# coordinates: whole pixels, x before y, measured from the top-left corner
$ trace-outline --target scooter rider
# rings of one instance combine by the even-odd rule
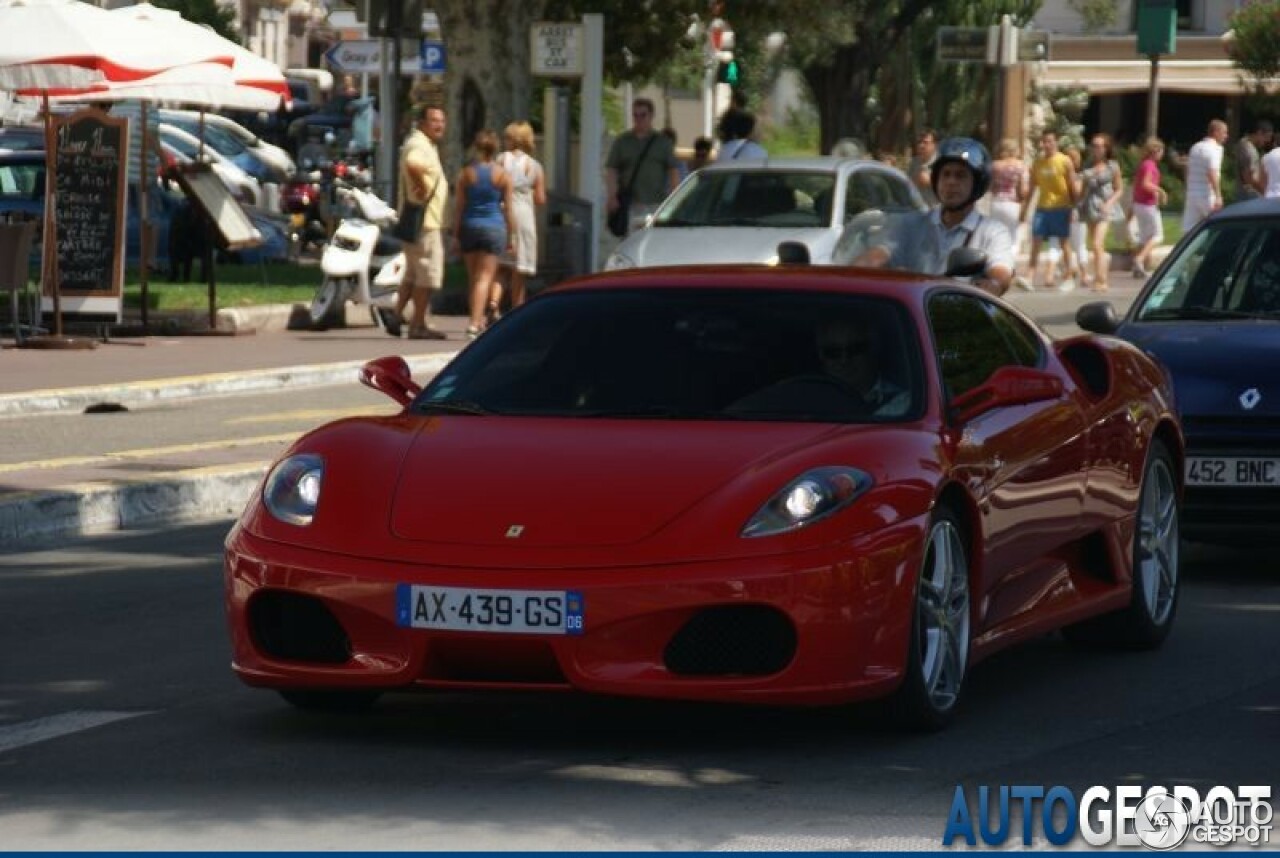
[[[976,211],[975,204],[987,191],[991,178],[991,158],[985,147],[972,138],[954,137],[941,142],[931,169],[931,185],[940,202],[935,209],[903,217],[851,263],[867,267],[892,267],[936,275],[945,274],[948,253],[959,247],[970,247],[984,252],[987,259],[984,274],[973,282],[994,295],[1004,295],[1012,281],[1015,263],[1013,237],[1003,224]]]

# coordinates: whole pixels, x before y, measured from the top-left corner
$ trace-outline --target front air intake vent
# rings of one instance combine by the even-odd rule
[[[789,618],[774,608],[758,605],[712,607],[702,610],[693,617],[673,636],[664,653],[665,665],[671,673],[683,676],[762,676],[779,672],[792,662],[796,647],[795,629]]]
[[[280,660],[326,664],[343,664],[351,658],[351,646],[348,636],[336,618],[321,600],[311,596],[290,592],[269,590],[258,593],[248,605],[249,624],[257,647],[268,657]]]

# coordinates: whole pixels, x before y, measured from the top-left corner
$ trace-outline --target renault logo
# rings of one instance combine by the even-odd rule
[[[1260,393],[1257,388],[1251,388],[1243,392],[1239,397],[1239,401],[1242,407],[1246,410],[1251,410],[1255,408],[1262,398]]]
[[[522,534],[524,529],[524,525],[513,524],[506,530],[506,538],[513,539],[519,538]]]

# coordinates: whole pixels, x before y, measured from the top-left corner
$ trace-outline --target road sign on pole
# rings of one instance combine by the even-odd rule
[[[376,39],[342,41],[336,44],[325,53],[324,57],[329,66],[335,71],[341,73],[365,73],[376,74],[380,73],[380,59],[383,48],[383,40]],[[401,57],[401,75],[416,75],[424,72],[423,60],[416,56]],[[436,42],[439,47],[439,61],[443,72],[444,54],[443,43]],[[425,46],[422,53],[425,57]]]
[[[999,39],[998,26],[988,27],[963,27],[943,26],[938,29],[936,59],[941,62],[977,62],[994,64],[996,60],[995,43]]]
[[[421,45],[420,56],[420,71],[425,74],[444,74],[446,69],[446,53],[444,41],[434,40],[424,40]]]
[[[583,24],[576,22],[536,22],[531,27],[531,74],[538,76],[565,77],[581,77],[584,73],[584,33]]]

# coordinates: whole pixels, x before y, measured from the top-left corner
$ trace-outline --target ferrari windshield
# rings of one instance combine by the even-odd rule
[[[1158,279],[1146,294],[1136,313],[1139,321],[1184,320],[1214,320],[1238,318],[1280,318],[1280,220],[1268,218],[1246,220],[1224,220],[1209,224],[1178,250],[1176,256],[1159,272]]]
[[[837,175],[830,171],[785,171],[774,169],[739,170],[707,170],[696,173],[680,187],[655,215],[653,225],[659,227],[720,226],[787,227],[829,227],[832,223],[832,203]]]
[[[752,289],[639,288],[626,290],[566,291],[535,300],[474,342],[420,394],[413,407],[417,413],[446,413],[483,419],[490,415],[691,420],[749,420],[835,422],[875,422],[913,419],[924,409],[921,347],[905,307],[891,299],[814,292]]]

